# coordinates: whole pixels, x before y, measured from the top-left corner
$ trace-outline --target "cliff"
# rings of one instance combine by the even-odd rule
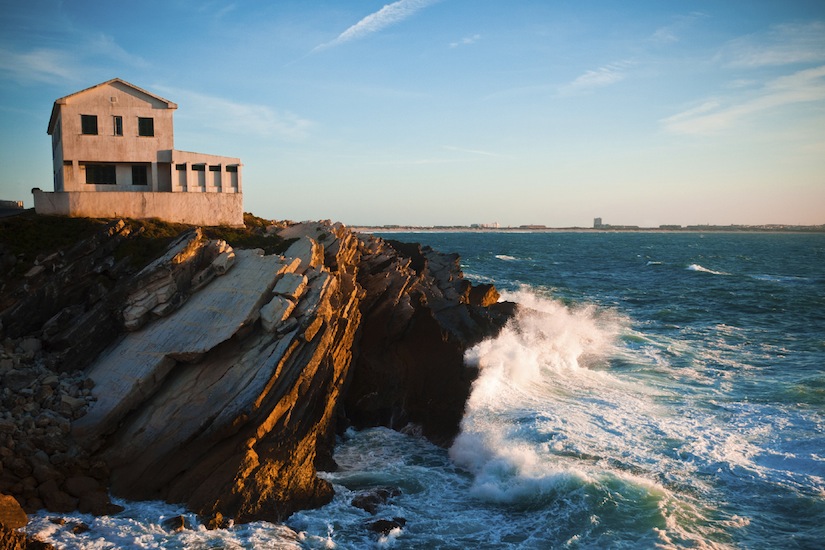
[[[4,384],[0,444],[5,444],[0,473],[0,493],[13,494],[29,511],[44,506],[59,512],[77,507],[99,513],[114,511],[103,490],[130,499],[156,499],[184,503],[216,527],[226,521],[283,520],[295,510],[324,504],[332,498],[332,487],[316,475],[318,469],[333,469],[335,432],[354,425],[414,429],[437,443],[448,444],[456,434],[475,371],[463,365],[464,350],[500,328],[513,313],[513,304],[497,302],[498,295],[490,285],[475,287],[463,278],[457,255],[443,255],[428,248],[356,234],[340,224],[317,222],[259,229],[268,250],[234,247],[205,229],[181,227],[166,249],[149,263],[134,267],[135,245],[143,232],[132,223],[121,221],[89,230],[90,236],[39,259],[21,275],[5,278],[0,298],[4,351],[0,372]],[[15,263],[0,259],[5,271]]]

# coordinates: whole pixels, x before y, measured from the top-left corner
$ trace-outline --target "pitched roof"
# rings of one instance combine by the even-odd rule
[[[47,132],[50,136],[53,133],[58,111],[60,105],[66,104],[68,99],[87,92],[97,88],[115,83],[118,83],[130,88],[142,94],[166,104],[167,108],[172,109],[177,109],[177,104],[132,84],[119,78],[114,78],[55,100],[52,110],[48,126]]]

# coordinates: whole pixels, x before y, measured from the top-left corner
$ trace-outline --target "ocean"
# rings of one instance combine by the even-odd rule
[[[504,298],[522,304],[521,313],[496,337],[468,351],[467,361],[480,366],[458,437],[450,449],[437,448],[419,436],[380,429],[347,432],[336,447],[337,473],[322,474],[337,487],[335,501],[320,509],[296,513],[283,525],[258,523],[208,532],[188,513],[194,528],[176,534],[161,527],[163,518],[187,512],[168,504],[123,502],[125,512],[105,519],[76,514],[63,526],[52,523],[47,512],[35,516],[29,530],[65,548],[398,548],[409,549],[690,548],[810,549],[825,547],[825,234],[604,232],[492,233],[393,233],[384,236],[461,254],[464,274],[472,282],[494,283]],[[374,516],[349,504],[357,491],[380,485],[400,489]],[[365,527],[370,521],[403,517],[404,525],[379,536]],[[72,532],[79,520],[90,528],[85,533]]]

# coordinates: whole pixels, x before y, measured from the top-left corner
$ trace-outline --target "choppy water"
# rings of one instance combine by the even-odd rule
[[[450,450],[435,447],[418,437],[380,429],[348,433],[337,448],[338,473],[324,475],[337,486],[336,500],[322,509],[295,514],[284,527],[263,523],[210,532],[199,528],[176,535],[159,526],[162,518],[182,511],[160,503],[126,503],[127,511],[113,519],[79,516],[92,530],[78,535],[48,522],[45,515],[35,520],[34,529],[70,548],[373,548],[825,548],[825,234],[494,233],[394,234],[392,237],[461,253],[464,273],[476,282],[494,282],[507,298],[524,304],[523,313],[496,338],[472,349],[467,358],[481,367],[458,438]],[[349,504],[357,490],[382,485],[402,489],[375,517]],[[372,519],[406,518],[405,526],[380,537],[365,528]]]

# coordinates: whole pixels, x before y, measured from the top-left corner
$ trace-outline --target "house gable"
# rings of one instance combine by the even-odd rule
[[[53,135],[62,106],[86,103],[91,100],[95,101],[102,97],[106,97],[110,100],[115,97],[119,100],[126,100],[125,103],[137,106],[141,101],[155,109],[178,109],[176,104],[157,95],[140,88],[119,78],[115,78],[110,80],[60,98],[55,101],[52,110],[47,130],[48,135]]]

